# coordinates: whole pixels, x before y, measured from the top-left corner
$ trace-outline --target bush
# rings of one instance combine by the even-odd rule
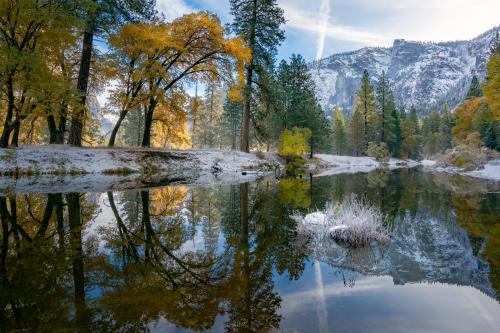
[[[383,243],[389,240],[388,232],[384,225],[384,216],[380,209],[368,204],[352,195],[352,197],[339,203],[328,203],[323,211],[314,212],[309,214],[304,217],[300,215],[293,215],[292,218],[299,223],[299,232],[311,235],[318,238],[330,237],[340,243],[353,247],[361,246],[373,240],[378,241]]]
[[[435,156],[435,160],[438,161],[438,165],[446,167],[451,166],[463,169],[466,171],[474,170],[484,166],[487,160],[487,157],[484,151],[483,152],[477,142],[474,142],[473,137],[472,140],[468,140],[469,144],[463,143],[452,149],[447,150],[444,154],[439,154]]]
[[[368,156],[375,158],[376,160],[381,162],[385,162],[389,161],[390,154],[389,151],[388,147],[384,142],[380,143],[370,142],[368,148],[367,152]]]

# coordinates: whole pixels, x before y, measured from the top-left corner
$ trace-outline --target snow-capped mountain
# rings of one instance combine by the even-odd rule
[[[440,110],[443,104],[447,101],[452,109],[463,100],[467,92],[473,72],[483,81],[486,71],[486,66],[489,55],[489,44],[495,33],[497,27],[471,40],[451,42],[433,43],[418,42],[399,39],[395,40],[392,47],[388,48],[367,47],[356,51],[346,53],[336,54],[311,64],[310,71],[316,84],[318,99],[329,116],[334,106],[339,105],[347,115],[351,112],[364,69],[368,70],[374,85],[384,70],[387,74],[395,95],[397,104],[408,108],[412,105],[416,106],[420,115],[424,115],[434,108]]]

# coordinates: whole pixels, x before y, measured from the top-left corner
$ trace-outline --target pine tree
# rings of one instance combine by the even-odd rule
[[[352,113],[349,125],[349,144],[351,151],[352,156],[360,156],[364,153],[366,148],[364,136],[365,135],[364,124],[364,119],[363,115],[360,111],[355,109]]]
[[[400,115],[396,108],[393,108],[390,119],[391,123],[391,127],[392,133],[391,140],[387,143],[391,154],[394,157],[400,157],[400,153],[403,141],[403,131],[402,131]]]
[[[481,97],[483,94],[480,86],[479,81],[476,75],[473,75],[469,89],[467,93],[467,98],[469,99],[475,97]]]
[[[380,135],[380,141],[386,143],[388,146],[394,139],[394,119],[392,119],[396,110],[394,98],[393,94],[391,90],[389,81],[384,71],[381,76],[381,77],[377,86],[376,95],[376,101],[378,114]]]
[[[500,57],[500,34],[498,30],[497,30],[494,38],[491,40],[490,45],[490,49],[491,55],[499,55]]]
[[[252,84],[257,80],[254,76],[258,77],[267,68],[269,64],[273,63],[277,48],[285,38],[284,30],[280,27],[285,23],[284,12],[277,4],[277,0],[230,0],[230,7],[234,20],[231,26],[232,30],[235,34],[243,37],[248,46],[252,50],[252,55],[246,69],[246,86],[244,99],[243,121],[241,141],[241,151],[249,152],[249,140],[251,109],[251,102],[253,90]]]
[[[456,123],[454,115],[450,113],[449,107],[448,103],[444,103],[441,119],[440,136],[440,150],[443,151],[452,148],[453,140],[451,129],[456,125],[454,124]]]
[[[334,154],[341,155],[345,152],[345,148],[347,140],[346,125],[345,119],[340,107],[337,106],[333,115],[332,128],[333,140]]]
[[[420,129],[416,110],[413,106],[408,114],[401,114],[402,121],[401,121],[403,133],[403,142],[401,151],[402,153],[402,157],[406,158],[419,159],[421,156],[421,140]]]
[[[242,117],[243,104],[241,102],[233,101],[226,97],[224,104],[224,109],[222,117],[221,128],[226,145],[230,147],[234,150],[237,149],[237,141],[241,133]]]
[[[440,134],[441,126],[441,119],[439,113],[435,110],[433,110],[428,117],[424,118],[422,128],[422,135],[424,143],[423,152],[428,155],[433,155],[440,151],[440,146],[441,132]]]
[[[356,96],[356,100],[354,112],[357,112],[361,114],[363,118],[363,153],[366,153],[368,146],[368,142],[376,141],[377,131],[377,117],[373,89],[370,83],[369,75],[367,70],[365,70],[362,77],[361,84]]]

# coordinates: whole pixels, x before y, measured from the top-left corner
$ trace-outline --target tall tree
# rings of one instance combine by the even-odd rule
[[[243,118],[240,150],[245,152],[249,152],[249,141],[251,110],[251,103],[253,90],[252,85],[261,74],[265,71],[269,64],[273,63],[277,48],[285,38],[284,30],[280,27],[285,23],[284,12],[277,4],[277,0],[230,0],[231,13],[234,18],[231,28],[235,34],[242,36],[251,50],[251,58],[247,65],[246,72],[246,83],[244,99]]]
[[[389,141],[387,142],[391,155],[395,157],[400,157],[401,149],[403,141],[403,131],[401,126],[401,122],[400,115],[396,108],[393,108],[390,119],[391,125],[392,135]]]
[[[455,125],[455,117],[450,111],[448,103],[445,103],[443,107],[442,114],[441,118],[442,118],[440,130],[440,146],[441,152],[451,148],[453,144],[452,129]]]
[[[351,118],[349,124],[349,144],[351,151],[352,156],[360,156],[364,153],[366,148],[364,136],[365,135],[364,124],[364,119],[363,115],[360,110],[355,108],[351,114]]]
[[[127,22],[133,22],[139,19],[145,20],[155,16],[155,0],[90,0],[85,2],[80,11],[85,22],[82,34],[82,45],[78,76],[76,86],[80,96],[79,107],[74,110],[71,120],[71,125],[68,143],[77,146],[81,146],[82,142],[83,128],[86,115],[86,106],[91,65],[94,48],[94,43],[95,35],[105,35],[119,26]]]
[[[229,145],[233,151],[237,149],[237,140],[241,132],[242,115],[243,105],[240,101],[234,101],[227,97],[226,98],[224,104],[224,109],[221,123],[223,135],[228,138]]]
[[[347,141],[346,124],[344,116],[342,110],[337,106],[334,113],[333,118],[332,131],[333,137],[333,141],[334,153],[338,155],[342,155],[345,151],[345,146]]]
[[[368,147],[368,143],[376,140],[377,129],[376,128],[377,122],[377,118],[374,94],[373,93],[373,89],[371,85],[369,75],[367,70],[365,70],[362,78],[360,87],[356,95],[356,99],[354,112],[357,112],[361,114],[363,118],[363,147],[364,145],[363,153],[365,153]]]
[[[394,121],[391,119],[394,115],[395,110],[396,110],[393,93],[392,93],[387,75],[383,71],[379,80],[376,91],[376,102],[378,114],[380,136],[380,141],[385,143],[389,145],[393,140],[394,135],[393,130]]]

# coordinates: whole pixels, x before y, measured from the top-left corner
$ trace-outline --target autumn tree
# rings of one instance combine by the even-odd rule
[[[285,38],[284,32],[281,27],[285,23],[284,12],[277,4],[277,0],[230,0],[231,13],[234,19],[231,25],[232,30],[235,34],[243,37],[248,46],[251,50],[251,56],[246,67],[246,85],[244,97],[243,120],[240,150],[245,152],[249,152],[249,141],[251,110],[251,104],[253,89],[253,85],[273,61],[275,56],[277,47]]]
[[[128,22],[135,22],[140,19],[144,20],[149,19],[155,16],[155,0],[89,0],[83,2],[78,11],[81,16],[84,23],[82,34],[82,47],[80,56],[78,76],[76,82],[76,87],[80,96],[79,101],[79,107],[75,108],[71,118],[71,125],[68,143],[77,146],[81,146],[82,142],[83,130],[86,113],[88,88],[92,61],[94,50],[94,42],[95,36],[105,36],[120,26]]]
[[[70,4],[62,0],[58,1],[42,2],[31,0],[19,0],[15,1],[3,0],[0,3],[0,65],[1,81],[0,88],[6,102],[2,131],[0,138],[0,147],[5,147],[10,143],[17,146],[19,138],[21,123],[28,117],[36,113],[40,116],[45,113],[54,105],[53,100],[65,96],[70,93],[66,81],[59,76],[55,74],[46,54],[54,45],[70,43],[72,38],[70,28],[76,24],[74,17],[69,14]]]

